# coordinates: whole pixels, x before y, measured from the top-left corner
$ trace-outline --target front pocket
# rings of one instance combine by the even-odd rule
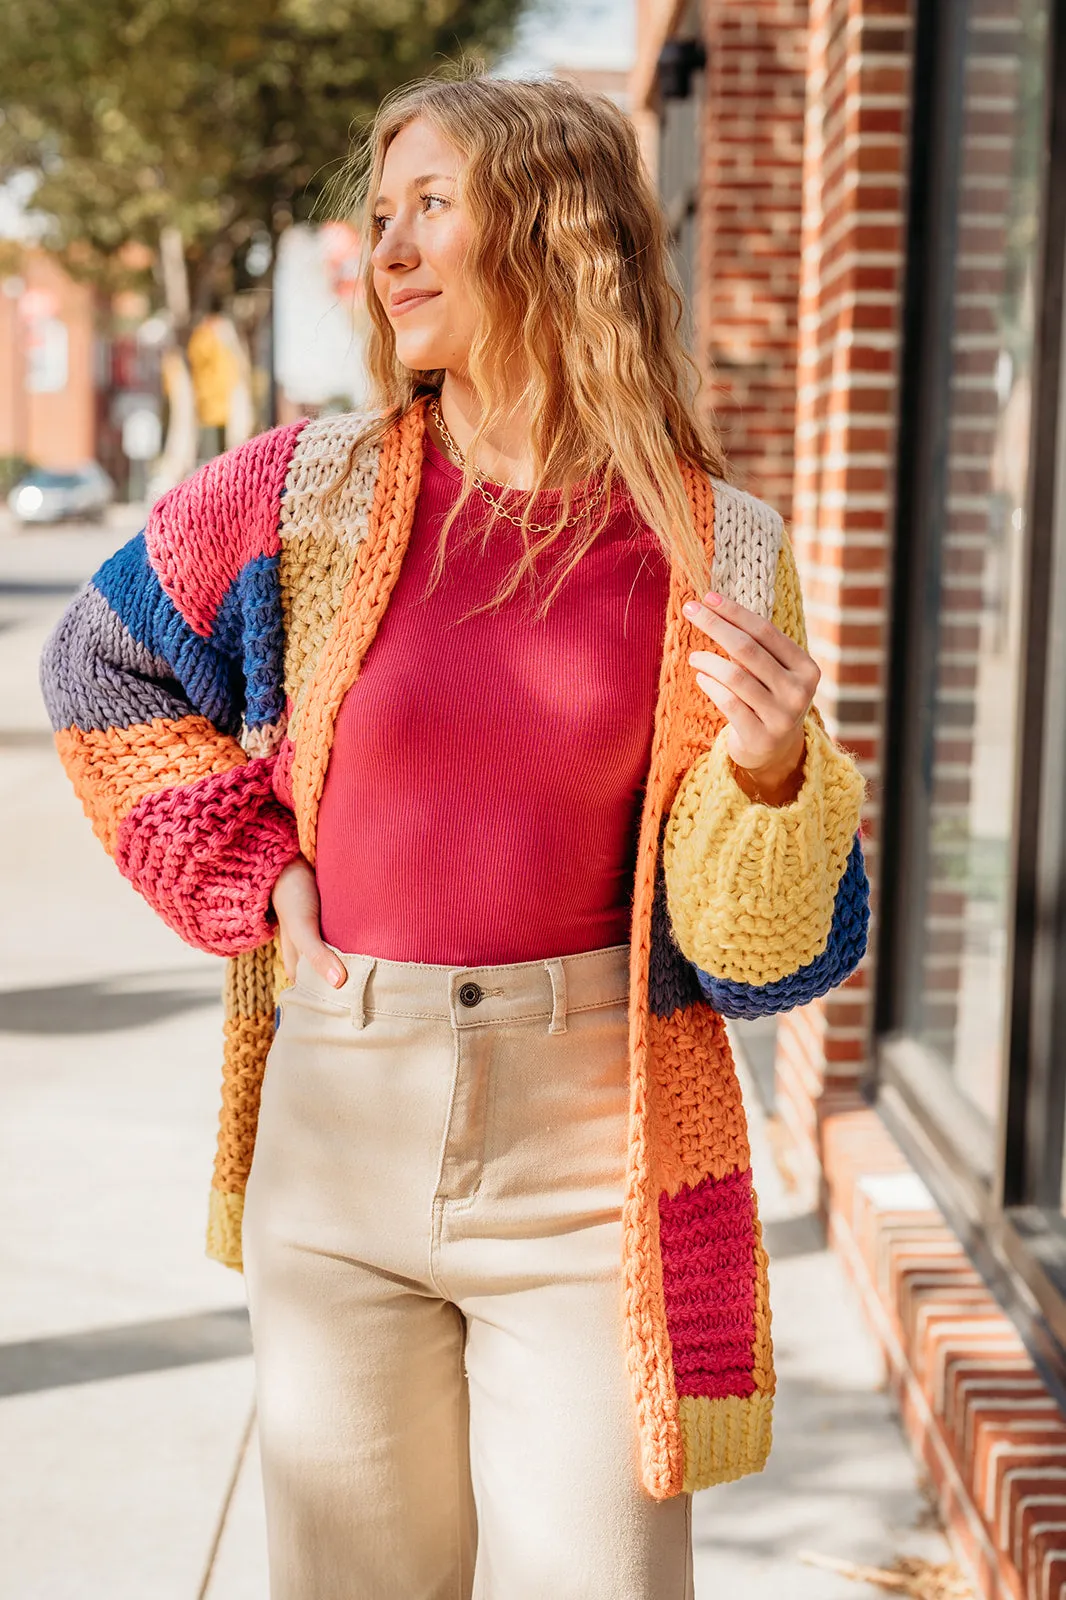
[[[345,1002],[324,996],[319,991],[305,985],[298,976],[293,985],[279,996],[279,1004],[284,999],[288,998],[290,1004],[299,1004],[303,1009],[329,1016],[352,1016],[351,1006]]]

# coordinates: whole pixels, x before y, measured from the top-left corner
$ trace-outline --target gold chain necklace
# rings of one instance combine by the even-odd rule
[[[438,397],[433,395],[428,408],[449,451],[458,465],[465,466],[465,457],[447,427],[442,416]],[[494,512],[518,527],[522,526],[522,519],[507,510],[489,493],[477,468],[472,468],[474,483],[481,496]],[[555,524],[530,523],[528,527],[531,533],[555,531]],[[571,515],[559,527],[567,527],[581,519],[585,514],[585,507]]]

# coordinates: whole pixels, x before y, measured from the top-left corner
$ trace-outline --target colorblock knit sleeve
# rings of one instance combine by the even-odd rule
[[[227,957],[254,948],[273,937],[268,901],[277,875],[299,852],[295,818],[274,794],[274,756],[249,753],[273,743],[263,735],[280,722],[282,626],[278,579],[278,506],[291,449],[290,430],[274,430],[206,465],[153,506],[147,527],[101,566],[68,607],[44,646],[40,680],[61,760],[96,833],[124,875],[173,929],[192,946]]]
[[[804,776],[801,789],[790,805],[772,806],[749,799],[736,780],[723,729],[683,778],[673,803],[664,836],[664,867],[667,902],[674,940],[693,966],[705,999],[724,1017],[753,1017],[777,1013],[811,1001],[845,980],[866,953],[870,895],[859,830],[865,783],[852,758],[831,740],[815,707],[805,718]],[[776,626],[807,648],[802,602],[791,545],[785,536],[778,561],[773,616]]]

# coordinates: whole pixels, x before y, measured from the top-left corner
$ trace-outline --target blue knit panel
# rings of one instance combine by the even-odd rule
[[[834,900],[833,920],[825,949],[818,957],[792,974],[762,986],[718,979],[694,967],[703,996],[721,1016],[738,1018],[752,1018],[784,1012],[814,1000],[842,982],[856,967],[866,951],[869,919],[869,886],[860,839],[857,834]]]
[[[696,970],[675,943],[668,910],[664,870],[663,837],[668,819],[664,819],[660,834],[651,918],[648,981],[648,1003],[652,1014],[662,1018],[670,1017],[678,1010],[704,1002]]]
[[[284,628],[282,615],[278,556],[263,555],[248,561],[228,590],[219,607],[212,633],[212,641],[227,655],[241,660],[245,679],[245,722],[250,729],[277,722],[284,711]]]
[[[192,711],[204,716],[223,732],[232,733],[239,727],[243,699],[239,663],[207,640],[195,633],[161,586],[148,556],[143,532],[133,538],[99,569],[92,581],[135,640],[166,662]]]

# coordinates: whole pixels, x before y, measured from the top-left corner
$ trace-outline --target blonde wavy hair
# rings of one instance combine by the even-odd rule
[[[644,169],[634,126],[609,98],[562,81],[487,78],[483,64],[463,62],[401,87],[384,99],[365,138],[345,162],[326,193],[329,212],[352,219],[364,240],[362,273],[370,322],[367,355],[372,420],[353,442],[348,467],[326,492],[326,502],[341,489],[359,448],[383,435],[419,398],[439,393],[446,371],[412,371],[397,360],[391,321],[375,293],[370,253],[379,241],[370,199],[378,194],[386,151],[397,134],[417,117],[428,121],[464,158],[457,188],[476,239],[465,268],[477,315],[467,374],[483,410],[466,455],[461,493],[442,525],[430,588],[442,575],[450,528],[476,488],[469,463],[477,458],[479,441],[520,410],[529,416],[534,479],[521,515],[523,554],[490,605],[502,604],[559,540],[575,505],[586,512],[560,547],[566,557],[542,605],[545,611],[561,584],[600,532],[612,510],[614,492],[627,496],[692,584],[701,594],[711,578],[704,542],[695,528],[678,457],[719,478],[726,470],[718,434],[694,410],[702,376],[678,336],[684,303],[673,272],[666,216]],[[534,493],[549,482],[561,487],[557,518],[547,532],[531,532]],[[528,377],[522,394],[506,397],[503,370],[516,358]],[[571,490],[586,479],[595,479],[592,496],[575,501]]]

